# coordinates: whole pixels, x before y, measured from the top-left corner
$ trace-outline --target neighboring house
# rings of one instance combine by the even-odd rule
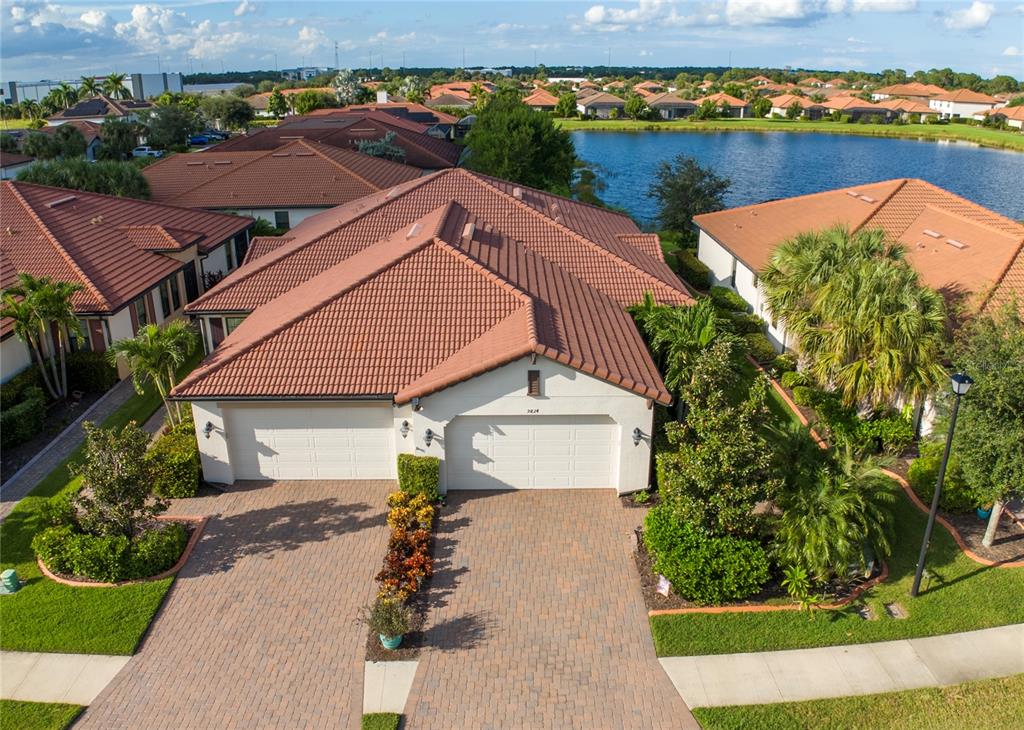
[[[0,267],[5,288],[14,284],[19,271],[79,284],[83,287],[71,300],[85,336],[72,342],[73,349],[105,350],[113,341],[133,337],[141,324],[160,322],[181,315],[183,307],[204,292],[204,273],[227,273],[244,255],[252,222],[249,218],[169,206],[152,202],[10,181],[0,184],[0,203],[5,231],[0,237]],[[0,381],[4,382],[31,363],[27,347],[14,336],[11,320],[0,320]],[[210,262],[233,261],[229,267]]]
[[[825,88],[839,88],[841,89],[849,87],[849,82],[842,78],[835,78],[830,80],[825,83]]]
[[[1012,128],[1020,129],[1024,128],[1024,105],[1012,107],[1003,107],[975,114],[973,118],[980,121],[988,118],[1005,121],[1006,125]]]
[[[576,92],[577,103],[597,94],[604,93],[597,89],[590,87],[583,87]]]
[[[762,86],[774,83],[772,79],[762,75],[757,75],[747,80],[746,83],[753,86]]]
[[[786,116],[792,105],[796,104],[801,110],[800,116],[812,119],[820,119],[825,112],[825,108],[822,104],[814,102],[806,97],[798,96],[791,94],[784,94],[770,99],[772,106],[769,114],[775,115]]]
[[[201,321],[207,344],[219,343],[210,356],[175,388],[172,398],[192,402],[205,479],[225,484],[245,479],[395,479],[397,453],[431,455],[441,458],[441,489],[571,488],[603,487],[629,493],[649,486],[653,404],[672,400],[627,309],[650,291],[657,301],[681,306],[694,301],[663,260],[657,235],[642,233],[627,216],[461,169],[440,171],[311,218],[263,251],[255,245],[245,266],[187,309]]]
[[[244,99],[254,110],[257,116],[270,117],[275,116],[269,112],[268,108],[271,96],[275,92],[265,92],[251,95]],[[336,90],[332,87],[315,87],[313,88],[301,88],[283,89],[279,90],[285,101],[291,105],[291,97],[303,92],[312,90],[318,92],[329,94],[333,97]]]
[[[976,114],[991,110],[999,103],[994,97],[967,89],[959,89],[931,98],[928,102],[929,107],[940,116],[947,119],[964,117],[971,118]]]
[[[927,115],[936,113],[928,105],[919,101],[894,97],[876,103],[876,106],[886,109],[890,114],[897,115],[904,120],[908,120],[912,117],[926,117]]]
[[[476,99],[473,93],[474,87],[478,87],[486,93],[494,93],[497,88],[493,83],[485,80],[480,80],[476,81],[458,81],[432,85],[428,94],[428,99],[434,99],[446,95],[453,95],[472,102]]]
[[[697,105],[699,106],[706,101],[711,100],[720,111],[724,109],[727,116],[737,118],[745,118],[751,116],[751,106],[749,103],[723,92],[719,92],[696,100]]]
[[[143,173],[149,183],[152,200],[180,206],[232,212],[265,220],[280,229],[289,229],[312,215],[422,175],[422,169],[308,140],[294,140],[274,149],[259,151],[225,151],[219,148],[186,155],[173,155],[143,169]]]
[[[139,112],[153,108],[154,104],[148,101],[130,100],[115,100],[102,95],[80,100],[67,109],[47,118],[47,125],[56,126],[72,121],[88,121],[97,124],[102,124],[106,119],[111,117],[122,120],[137,121]]]
[[[35,162],[35,158],[30,156],[17,153],[0,152],[0,180],[11,180],[15,178],[20,171],[30,166]]]
[[[466,109],[472,108],[476,102],[471,98],[450,93],[445,93],[429,99],[424,104],[429,108],[442,108],[446,107]]]
[[[871,92],[872,101],[881,101],[895,96],[927,103],[932,98],[945,94],[946,90],[939,86],[931,84],[925,84],[918,82],[911,82],[902,84],[891,85],[877,89]]]
[[[828,99],[822,103],[822,107],[830,112],[837,111],[855,121],[865,116],[880,116],[884,121],[895,114],[888,109],[875,103],[865,101],[859,98],[850,96],[837,96]]]
[[[603,90],[611,92],[620,91],[627,87],[624,81],[618,80],[613,80],[603,86]]]
[[[767,334],[779,350],[793,346],[780,323],[771,320],[757,278],[777,245],[796,234],[842,224],[853,230],[880,228],[893,240],[906,245],[908,261],[917,269],[923,283],[976,311],[995,301],[1004,301],[1013,293],[1024,296],[1024,226],[934,185],[917,179],[898,179],[780,200],[696,216],[694,221],[699,231],[698,258],[710,268],[714,285],[732,287],[768,323]]]
[[[553,112],[558,104],[558,98],[554,95],[542,88],[537,88],[522,100],[525,104],[538,111]]]
[[[95,160],[101,143],[101,134],[102,124],[91,121],[83,120],[71,120],[57,126],[46,126],[39,129],[40,132],[53,135],[60,126],[71,125],[78,129],[82,134],[87,144],[85,156],[90,160]]]
[[[667,92],[659,94],[655,94],[645,100],[650,108],[655,110],[665,119],[678,119],[690,116],[697,109],[698,104],[691,100],[684,99],[674,93]]]
[[[810,87],[821,88],[826,86],[826,83],[822,80],[816,77],[811,76],[805,78],[800,81],[800,86]]]
[[[666,91],[664,83],[647,80],[637,84],[633,87],[635,91],[639,93],[643,91],[649,92],[653,94],[658,94]]]
[[[606,119],[611,117],[613,109],[617,110],[617,115],[622,115],[624,111],[625,100],[611,94],[603,92],[598,92],[581,98],[577,95],[577,109],[580,114],[597,118]]]
[[[710,81],[711,80],[707,80],[700,83],[697,88],[703,91],[709,90],[714,87],[714,82]]]
[[[233,137],[212,149],[221,152],[272,150],[299,139],[303,139],[344,149],[357,150],[360,142],[380,140],[390,133],[395,133],[392,143],[405,151],[405,163],[423,170],[435,170],[454,166],[458,163],[462,149],[448,140],[428,134],[428,126],[384,111],[335,110],[329,115],[309,115],[288,118],[274,128],[268,128]]]

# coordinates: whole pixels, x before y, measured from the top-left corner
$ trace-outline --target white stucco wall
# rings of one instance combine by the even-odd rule
[[[234,482],[234,473],[231,467],[224,416],[220,404],[212,402],[193,402],[192,408],[204,479],[210,482],[230,484]],[[207,423],[213,423],[213,429],[208,437],[203,433]]]
[[[938,100],[930,100],[927,105],[939,114],[946,117],[965,117],[969,118],[983,111],[992,109],[994,105],[987,103],[969,103]]]
[[[698,259],[711,269],[711,285],[716,286],[727,285],[732,276],[734,259],[733,255],[723,247],[702,229],[699,233],[698,246]]]
[[[27,345],[15,335],[0,341],[0,383],[4,383],[32,364],[31,357]]]
[[[200,260],[200,265],[198,274],[201,280],[204,274],[218,272],[225,273],[229,273],[226,256],[226,246],[231,244],[229,243],[218,246],[205,255]],[[202,281],[200,281],[200,287],[202,287]]]

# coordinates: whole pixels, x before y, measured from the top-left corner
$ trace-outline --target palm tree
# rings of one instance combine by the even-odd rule
[[[38,119],[41,114],[41,108],[39,102],[33,99],[26,99],[19,103],[19,105],[23,117],[30,119]]]
[[[188,323],[181,319],[168,322],[161,326],[150,324],[140,328],[135,338],[115,341],[107,353],[111,363],[116,364],[118,357],[123,357],[132,371],[133,382],[137,392],[141,394],[147,382],[155,386],[163,401],[171,424],[180,422],[180,405],[172,411],[167,402],[168,394],[176,383],[176,370],[196,350],[198,338]]]
[[[79,93],[82,98],[88,98],[93,97],[100,93],[102,87],[95,77],[89,76],[82,76],[78,89]]]
[[[60,82],[62,83],[50,92],[54,96],[54,101],[61,109],[67,109],[78,101],[78,93],[77,89],[66,82]]]
[[[51,398],[56,399],[58,397],[45,365],[45,358],[39,338],[39,334],[41,330],[38,314],[32,305],[28,301],[5,290],[2,296],[2,307],[0,311],[0,316],[12,319],[15,335],[28,346],[32,358],[36,363],[40,371],[42,380]]]
[[[47,330],[52,334],[55,330],[57,339],[55,346],[60,359],[60,373],[59,392],[66,397],[68,392],[67,381],[66,353],[70,336],[81,337],[81,326],[72,304],[72,296],[84,287],[80,285],[67,282],[52,282],[41,291],[39,307],[42,318],[47,322]]]
[[[133,98],[131,92],[125,85],[126,75],[122,73],[111,73],[103,80],[102,87],[103,93],[114,100],[121,99],[125,100]]]
[[[842,226],[800,234],[778,246],[760,278],[768,308],[795,339],[807,373],[824,386],[836,388],[847,405],[865,403],[875,407],[891,404],[898,396],[920,400],[945,378],[940,356],[946,339],[946,311],[942,296],[921,284],[917,274],[905,259],[905,248],[888,240],[880,229],[851,232]]]

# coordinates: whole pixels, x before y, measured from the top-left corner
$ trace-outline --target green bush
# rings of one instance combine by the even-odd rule
[[[744,313],[732,313],[731,317],[733,325],[734,331],[740,334],[756,333],[763,332],[765,321],[757,315]]]
[[[69,526],[78,527],[77,511],[73,503],[73,499],[77,496],[73,490],[61,492],[41,503],[39,509],[39,519],[42,524],[48,526]]]
[[[749,353],[756,361],[762,364],[772,362],[778,354],[772,344],[763,332],[751,332],[743,335]]]
[[[187,420],[182,424],[177,426],[159,439],[148,451],[145,458],[152,470],[153,478],[152,487],[155,495],[170,498],[181,498],[194,497],[198,491],[200,472],[200,457],[194,427],[191,421]]]
[[[124,579],[138,579],[153,576],[173,567],[181,556],[188,542],[189,534],[185,526],[180,523],[162,523],[160,527],[146,531],[132,545],[129,575]]]
[[[424,494],[431,502],[439,498],[440,460],[436,457],[407,454],[398,454],[398,476],[399,486],[402,491],[411,494]]]
[[[61,574],[80,577],[102,582],[117,582],[151,577],[172,567],[180,557],[188,541],[188,532],[182,524],[172,523],[148,530],[132,542],[122,535],[100,536],[79,532],[69,525],[46,528],[32,539],[32,547],[36,554],[51,571]]]
[[[100,393],[105,392],[118,382],[118,376],[116,368],[109,363],[104,353],[83,351],[66,354],[66,362],[69,391],[79,391],[93,393]]]
[[[726,287],[715,286],[710,288],[709,295],[715,305],[725,310],[730,311],[746,313],[749,308],[747,302],[737,293],[731,289]]]
[[[9,448],[30,440],[42,431],[46,414],[46,398],[42,389],[36,386],[27,386],[22,393],[22,400],[16,405],[4,409],[0,414],[0,448]]]
[[[38,368],[33,366],[25,369],[16,375],[0,387],[0,409],[5,410],[14,406],[23,401],[25,391],[30,388],[42,388],[43,384]]]
[[[681,249],[675,252],[678,273],[685,281],[697,289],[703,291],[709,289],[711,270],[689,250]]]
[[[775,357],[771,365],[771,369],[775,377],[780,377],[786,373],[796,371],[797,365],[796,357],[790,353],[783,353]]]
[[[805,407],[814,407],[818,399],[819,391],[814,387],[807,385],[797,385],[792,387],[793,400],[797,405]]]
[[[799,387],[805,388],[811,384],[810,380],[805,374],[794,371],[788,371],[782,373],[780,380],[782,387],[793,390]]]
[[[984,499],[979,492],[968,485],[963,475],[955,447],[951,452],[944,479],[943,489],[940,499],[940,507],[942,511],[953,513],[969,512],[982,505]],[[926,504],[930,504],[937,481],[944,445],[941,440],[922,443],[919,457],[912,462],[908,470],[907,479],[914,491]]]
[[[875,450],[881,450],[890,455],[898,455],[904,452],[913,441],[914,437],[913,425],[909,419],[899,414],[894,414],[871,420],[861,422],[860,427],[864,440],[873,439],[876,443]]]

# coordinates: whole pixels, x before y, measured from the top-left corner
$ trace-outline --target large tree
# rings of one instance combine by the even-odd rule
[[[18,172],[17,179],[20,181],[139,199],[147,199],[150,194],[148,182],[136,165],[131,162],[124,162],[109,160],[91,162],[82,158],[61,160],[53,160],[36,163]]]
[[[88,144],[84,136],[78,128],[70,124],[65,124],[59,126],[53,134],[54,142],[58,151],[58,156],[65,159],[85,156]]]
[[[693,228],[692,220],[695,216],[724,209],[724,197],[732,182],[727,178],[721,177],[710,168],[703,168],[696,159],[680,154],[671,161],[661,161],[655,172],[655,181],[646,194],[658,202],[658,220],[660,229],[679,232],[685,243],[696,244],[697,234]]]
[[[235,130],[245,129],[255,116],[255,112],[252,106],[241,97],[233,95],[214,95],[204,97],[200,103],[200,108],[203,116],[206,120],[219,128]]]
[[[109,115],[104,121],[100,129],[100,145],[97,156],[101,159],[122,161],[130,157],[133,149],[137,146],[139,129],[136,123]]]
[[[291,104],[295,113],[302,115],[321,108],[329,108],[339,106],[335,95],[313,89],[306,90],[289,96],[288,100]]]
[[[563,195],[570,195],[576,155],[569,133],[557,128],[550,116],[536,113],[522,102],[517,92],[500,92],[491,96],[466,137],[467,167],[480,172]]]
[[[267,108],[268,112],[276,117],[283,117],[289,112],[289,105],[281,91],[275,89],[269,95]]]
[[[946,378],[941,360],[946,338],[946,309],[941,295],[920,283],[918,275],[906,260],[903,246],[889,241],[879,228],[852,232],[841,226],[800,234],[777,246],[760,278],[769,310],[795,340],[805,371],[823,386],[835,388],[847,405],[891,406],[899,395],[911,401],[921,400]]]
[[[112,364],[116,364],[119,357],[124,358],[132,372],[133,382],[140,395],[148,382],[154,385],[165,404],[169,420],[173,424],[181,421],[180,404],[171,409],[166,397],[177,382],[176,371],[196,349],[199,338],[187,321],[176,319],[159,326],[152,324],[141,327],[135,338],[115,341],[107,353]]]
[[[158,106],[147,113],[143,121],[146,127],[146,136],[148,144],[158,149],[171,149],[177,147],[182,148],[187,147],[189,136],[202,127],[201,121],[195,112],[181,105],[172,104],[165,106]]]
[[[128,100],[132,98],[132,91],[124,84],[127,78],[126,74],[120,73],[110,73],[103,81],[102,86],[102,90],[105,95],[116,100]]]
[[[57,158],[60,153],[58,146],[52,135],[36,131],[26,135],[22,142],[21,147],[23,153],[39,160],[51,160]]]
[[[340,69],[332,80],[331,84],[338,102],[342,106],[346,106],[356,102],[361,87],[355,75],[348,69]]]
[[[576,94],[570,91],[562,94],[558,97],[558,102],[555,108],[555,115],[561,118],[566,118],[576,116],[578,112],[577,107],[577,99]]]

